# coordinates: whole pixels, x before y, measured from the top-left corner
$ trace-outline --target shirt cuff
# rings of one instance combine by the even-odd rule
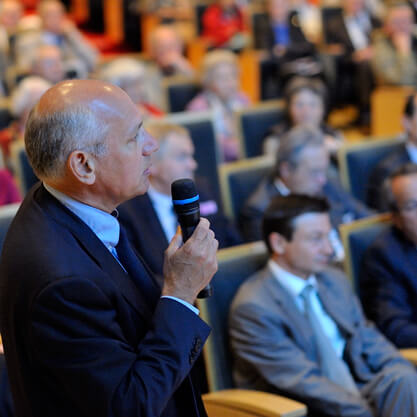
[[[197,315],[199,315],[199,309],[198,309],[189,303],[181,299],[171,296],[161,296],[161,298],[166,298],[171,299],[180,303],[191,310],[192,311]]]

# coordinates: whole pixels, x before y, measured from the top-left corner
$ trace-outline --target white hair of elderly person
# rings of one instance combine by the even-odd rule
[[[12,115],[17,119],[20,124],[24,125],[31,110],[41,97],[52,85],[51,83],[38,76],[29,76],[21,81],[11,94],[10,103],[11,101],[10,107]]]
[[[117,86],[124,90],[135,104],[139,107],[144,117],[148,116],[163,115],[159,107],[162,100],[162,93],[160,87],[156,87],[152,76],[144,62],[130,57],[122,57],[114,60],[103,66],[96,74],[96,78],[108,82]]]

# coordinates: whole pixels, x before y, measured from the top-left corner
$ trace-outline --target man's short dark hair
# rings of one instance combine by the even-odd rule
[[[383,186],[383,193],[388,209],[393,212],[398,212],[399,210],[396,200],[392,191],[392,183],[394,179],[400,177],[404,176],[417,174],[417,164],[409,162],[410,163],[403,164],[390,174],[388,178],[384,181]]]
[[[327,213],[330,207],[326,199],[299,194],[291,194],[287,196],[277,196],[272,199],[264,214],[263,218],[262,227],[263,237],[269,251],[272,253],[272,249],[269,244],[269,237],[271,233],[276,232],[283,236],[289,241],[292,239],[294,230],[294,223],[297,217],[307,213]]]
[[[414,101],[416,94],[416,92],[414,92],[414,93],[407,97],[406,103],[404,109],[403,115],[406,117],[410,118],[413,117],[415,110],[415,106]]]

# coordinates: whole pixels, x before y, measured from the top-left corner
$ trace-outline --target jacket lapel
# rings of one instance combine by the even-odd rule
[[[325,310],[329,315],[336,323],[342,331],[344,333],[350,335],[354,335],[354,329],[349,319],[344,312],[346,310],[340,308],[340,301],[328,288],[322,281],[320,273],[318,276],[318,289],[320,300]]]
[[[152,317],[153,306],[149,306],[147,298],[142,294],[129,276],[123,269],[118,262],[90,228],[79,218],[64,206],[57,200],[41,185],[40,185],[36,193],[36,197],[42,206],[55,221],[63,226],[70,231],[79,244],[81,249],[86,252],[93,261],[105,272],[118,288],[123,296],[137,313],[148,318]]]

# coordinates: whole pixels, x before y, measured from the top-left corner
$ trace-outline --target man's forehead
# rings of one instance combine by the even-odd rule
[[[304,230],[306,231],[315,230],[319,231],[320,230],[326,231],[330,223],[329,216],[327,212],[308,212],[297,216],[294,220],[294,225],[297,230]]]
[[[394,179],[392,183],[394,195],[396,193],[398,198],[401,194],[410,198],[413,197],[417,198],[417,173],[413,173],[415,174],[411,174],[400,176]]]

